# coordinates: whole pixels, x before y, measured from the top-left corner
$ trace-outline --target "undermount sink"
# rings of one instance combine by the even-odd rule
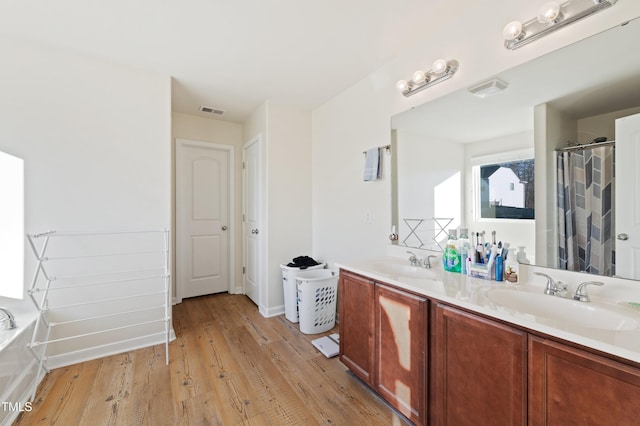
[[[585,328],[613,331],[625,331],[638,329],[638,317],[632,313],[628,314],[621,309],[596,302],[581,302],[568,299],[525,291],[520,291],[513,289],[492,289],[487,292],[488,299],[495,304],[518,313],[533,315],[538,319],[556,321],[560,324]]]
[[[393,262],[380,261],[375,263],[373,266],[374,270],[381,273],[396,276],[401,276],[415,278],[426,278],[433,279],[437,278],[437,273],[432,269]]]

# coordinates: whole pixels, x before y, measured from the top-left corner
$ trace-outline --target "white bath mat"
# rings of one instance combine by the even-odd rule
[[[316,339],[311,342],[325,357],[330,358],[335,356],[339,354],[339,334],[336,333]]]

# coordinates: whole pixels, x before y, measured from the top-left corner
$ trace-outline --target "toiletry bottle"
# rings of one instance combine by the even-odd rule
[[[460,228],[460,233],[458,241],[458,251],[460,259],[461,267],[461,273],[466,274],[467,272],[467,261],[466,261],[469,256],[471,249],[471,242],[468,236],[468,228]]]
[[[519,264],[517,260],[517,256],[516,249],[510,249],[507,257],[505,263],[504,270],[504,274],[505,278],[508,282],[515,283],[519,283]]]
[[[449,230],[449,237],[443,256],[443,266],[446,271],[453,272],[461,272],[460,258],[457,249],[457,230]]]
[[[501,255],[498,255],[495,260],[495,280],[499,282],[502,282],[504,278],[504,268],[503,259]]]

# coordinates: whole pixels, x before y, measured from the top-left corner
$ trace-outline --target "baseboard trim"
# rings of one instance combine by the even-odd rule
[[[165,343],[164,336],[153,335],[151,336],[142,336],[139,338],[125,342],[117,342],[97,348],[84,351],[80,353],[64,354],[51,356],[46,360],[45,364],[48,369],[54,369],[105,357]],[[171,342],[176,339],[175,333],[172,327],[169,338]]]
[[[269,308],[262,306],[259,307],[259,312],[264,316],[262,317],[268,318],[284,314],[285,310],[284,305],[280,305],[275,307]]]

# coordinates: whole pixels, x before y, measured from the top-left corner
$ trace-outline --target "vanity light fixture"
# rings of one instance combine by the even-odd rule
[[[513,50],[540,38],[572,23],[587,17],[600,11],[616,4],[618,0],[571,0],[563,3],[552,1],[543,4],[539,10],[537,17],[531,19],[523,23],[519,21],[513,21],[507,24],[503,30],[503,35],[505,42],[505,48]]]
[[[458,69],[458,62],[454,60],[446,61],[443,59],[438,59],[433,64],[431,70],[427,71],[419,70],[413,73],[411,80],[399,80],[396,84],[396,88],[406,97],[410,96],[420,91],[439,83],[452,77]]]

